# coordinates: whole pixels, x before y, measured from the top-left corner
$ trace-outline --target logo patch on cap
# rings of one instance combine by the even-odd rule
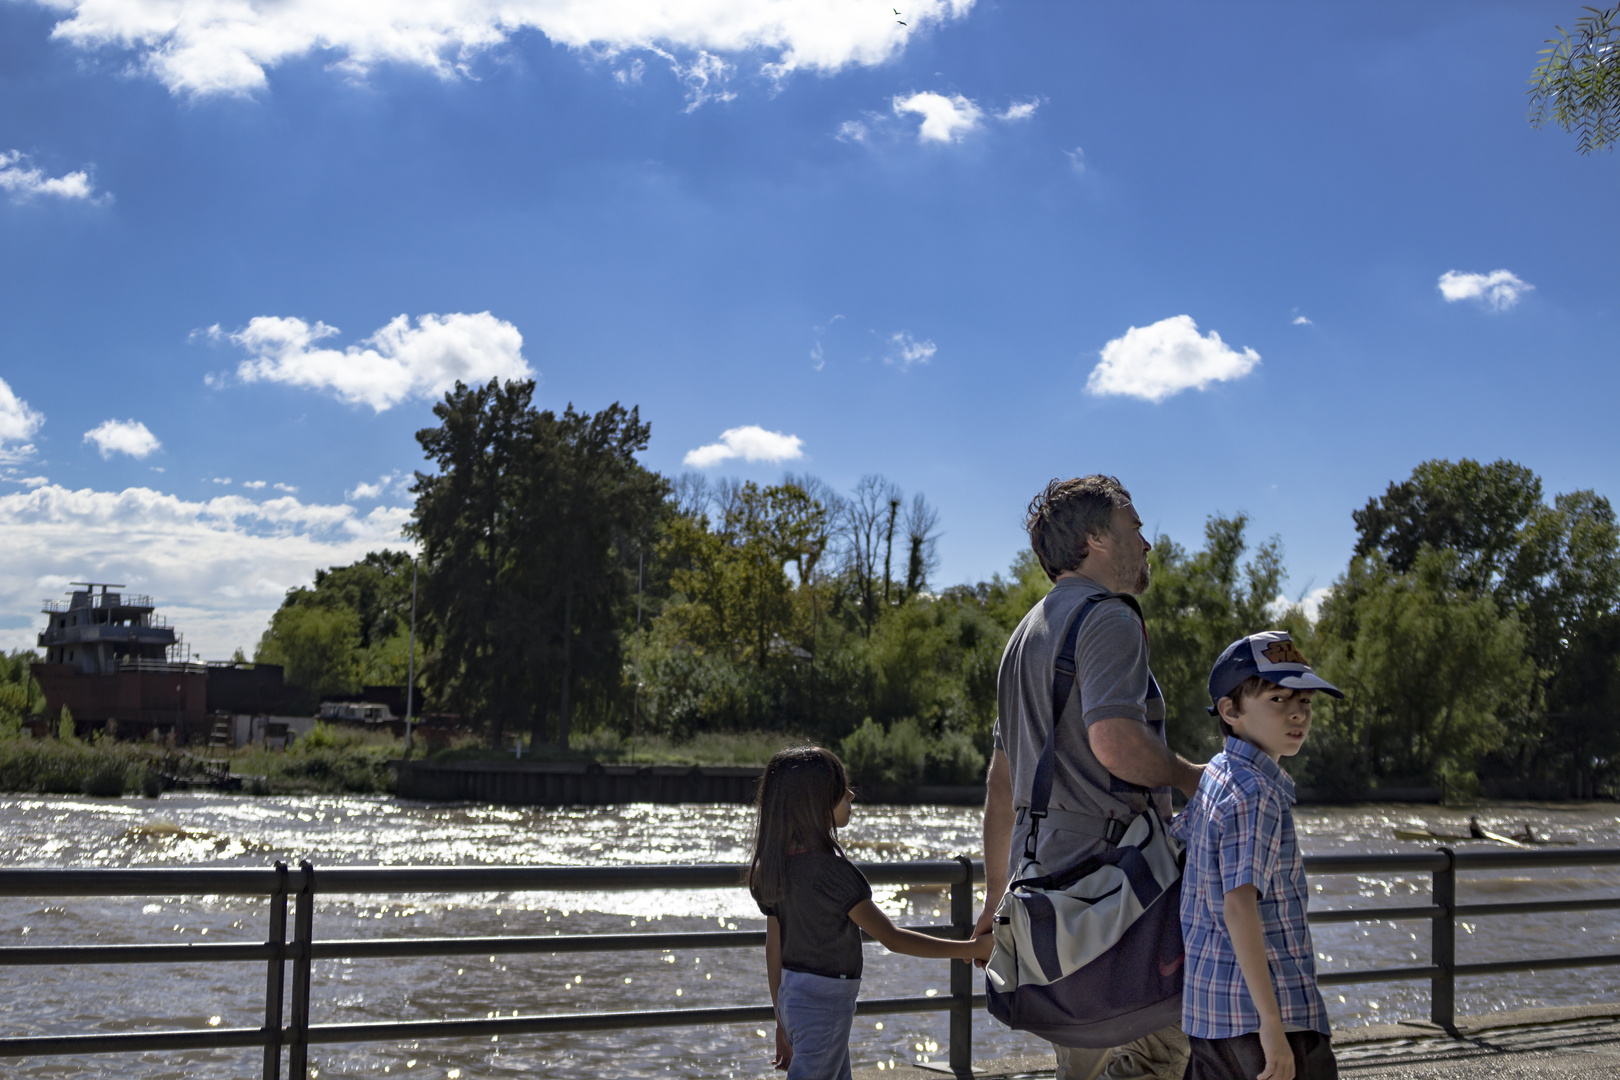
[[[1276,665],[1295,664],[1309,666],[1309,662],[1302,653],[1292,641],[1287,639],[1272,642],[1263,650],[1263,654],[1267,660]]]

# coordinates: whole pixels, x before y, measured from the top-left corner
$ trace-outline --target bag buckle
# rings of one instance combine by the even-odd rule
[[[1105,827],[1105,840],[1112,846],[1117,846],[1128,828],[1127,823],[1118,818],[1109,818]]]
[[[1047,811],[1029,808],[1027,815],[1030,821],[1030,828],[1026,835],[1023,856],[1025,861],[1036,861],[1036,848],[1040,821],[1047,816]]]

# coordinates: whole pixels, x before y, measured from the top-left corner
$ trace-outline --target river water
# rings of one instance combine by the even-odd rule
[[[332,865],[628,864],[743,861],[749,808],[725,805],[553,809],[423,805],[384,797],[257,798],[186,794],[155,799],[0,797],[0,866],[264,866],[276,858]],[[712,1006],[768,1001],[761,949],[723,949],[684,953],[617,953],[317,962],[313,968],[314,1023]],[[321,1078],[646,1077],[757,1077],[769,1074],[769,1028],[733,1026],[312,1048],[312,1062]],[[758,929],[764,924],[745,891],[735,890],[322,898],[315,909],[317,938]],[[261,1024],[264,969],[255,965],[0,969],[0,1033],[14,1035]],[[267,901],[217,897],[0,901],[0,942],[20,945],[264,940]],[[1458,927],[1460,962],[1620,951],[1620,911],[1492,918]],[[942,858],[978,849],[979,812],[969,807],[858,807],[844,840],[860,861]],[[1466,832],[1466,813],[1434,806],[1298,807],[1295,817],[1306,853],[1422,851],[1426,845],[1393,840],[1392,826],[1424,823],[1447,832]],[[7,1061],[5,1075],[24,1077],[244,1077],[258,1074],[258,1051]],[[1462,1014],[1617,999],[1615,968],[1460,980],[1457,1005]],[[1313,931],[1322,971],[1427,963],[1428,925],[1409,921],[1318,926]],[[1458,888],[1461,902],[1620,896],[1620,869],[1464,873]],[[1582,847],[1620,847],[1620,810],[1614,804],[1500,804],[1480,812],[1485,827],[1505,833],[1528,821],[1538,832],[1576,839]],[[852,1040],[855,1065],[945,1059],[948,1021],[942,1013],[858,1019]],[[1331,1019],[1338,1029],[1427,1015],[1427,983],[1387,983],[1326,990]],[[1423,903],[1428,876],[1321,876],[1312,880],[1313,906]],[[869,945],[863,997],[948,993],[947,963],[891,955]],[[946,922],[949,902],[941,889],[879,887],[875,899],[903,923]],[[977,1014],[974,1058],[986,1059],[1043,1047]]]

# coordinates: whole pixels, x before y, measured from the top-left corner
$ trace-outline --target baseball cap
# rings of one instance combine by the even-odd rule
[[[1314,689],[1342,698],[1343,692],[1314,673],[1308,663],[1287,632],[1274,630],[1253,634],[1234,642],[1223,651],[1211,670],[1208,686],[1212,704],[1207,709],[1212,715],[1216,714],[1215,703],[1231,694],[1245,680],[1256,675],[1288,689]]]

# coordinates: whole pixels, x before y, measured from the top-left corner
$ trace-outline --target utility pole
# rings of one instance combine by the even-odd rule
[[[406,756],[409,757],[412,745],[412,732],[414,697],[414,652],[416,632],[416,611],[418,566],[413,557],[413,579],[411,609],[411,625],[409,639],[406,730]]]
[[[635,756],[635,746],[639,731],[639,691],[641,687],[639,656],[638,652],[635,668],[635,683],[633,687],[632,712],[632,737],[630,758],[633,764]],[[638,581],[637,604],[637,649],[641,647],[640,635],[642,616],[644,553],[638,549]]]

